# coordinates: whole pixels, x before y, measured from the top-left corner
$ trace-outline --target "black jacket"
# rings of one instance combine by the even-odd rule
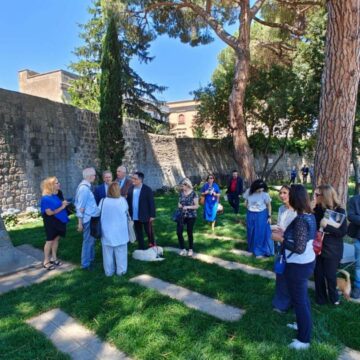
[[[151,188],[147,185],[143,184],[140,191],[139,204],[139,221],[144,222],[148,222],[150,217],[155,219],[155,205],[153,193]],[[131,218],[133,215],[133,193],[135,187],[131,186],[128,192],[127,200],[129,207],[129,211]]]
[[[231,194],[237,195],[237,196],[242,194],[243,192],[243,181],[241,177],[238,177],[237,180],[236,189],[234,193]],[[227,190],[226,192],[227,194],[230,193],[230,189],[232,178],[231,176],[227,184]]]
[[[328,225],[324,228],[324,234],[323,245],[321,255],[322,257],[336,259],[341,259],[343,255],[343,238],[347,232],[347,223],[345,219],[343,224],[338,228]],[[320,226],[320,222],[324,215],[325,210],[318,204],[314,209],[314,213],[316,220],[318,230]],[[345,214],[346,212],[343,208],[339,207],[333,210],[339,213]]]
[[[356,195],[351,198],[350,199],[348,203],[348,219],[350,223],[349,228],[349,235],[354,238],[359,239],[360,239],[360,195]],[[350,235],[350,226],[352,230]]]

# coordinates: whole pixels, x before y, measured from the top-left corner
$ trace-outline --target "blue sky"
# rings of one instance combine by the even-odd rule
[[[85,23],[90,18],[86,8],[91,4],[91,0],[12,0],[2,2],[0,17],[0,88],[18,91],[17,71],[24,69],[29,69],[39,72],[45,72],[58,69],[68,70],[68,65],[77,58],[71,52],[81,44],[78,24]],[[226,45],[218,39],[209,45],[192,48],[176,39],[170,39],[165,36],[158,38],[152,45],[150,54],[156,58],[150,64],[144,65],[133,62],[134,68],[146,81],[169,87],[159,98],[166,101],[173,101],[191,98],[190,92],[196,89],[201,85],[206,85],[210,80],[211,75],[217,64],[217,55]]]

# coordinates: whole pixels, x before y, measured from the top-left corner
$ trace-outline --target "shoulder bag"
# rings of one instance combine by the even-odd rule
[[[101,238],[102,233],[101,226],[101,218],[102,210],[105,199],[106,198],[104,198],[101,205],[100,215],[97,217],[91,217],[90,222],[90,235],[93,237],[98,239]]]
[[[134,222],[131,218],[129,213],[127,210],[127,215],[128,231],[129,241],[130,243],[134,243],[136,240],[136,234],[134,228]]]

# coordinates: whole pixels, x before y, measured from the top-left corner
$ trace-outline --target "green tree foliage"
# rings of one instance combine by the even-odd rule
[[[120,54],[122,53],[118,39],[117,26],[115,17],[111,15],[109,22],[103,44],[103,48],[101,64],[100,91],[99,136],[100,141],[99,146],[99,156],[102,169],[110,169],[114,174],[118,165],[121,164],[124,153],[124,142],[122,134],[122,101],[123,93],[122,68]]]
[[[124,4],[115,0],[95,0],[92,6],[88,11],[92,16],[88,23],[81,26],[82,31],[80,35],[84,42],[83,46],[76,48],[74,52],[80,60],[69,67],[78,74],[79,78],[73,82],[70,91],[73,105],[96,112],[100,111],[100,90],[99,92],[101,70],[100,65],[103,51],[102,46],[105,32],[108,13],[116,14],[116,22],[118,38],[121,44],[121,64],[123,101],[122,106],[123,113],[130,117],[146,120],[151,124],[154,119],[163,117],[160,108],[160,104],[155,95],[161,92],[166,88],[145,81],[130,67],[130,59],[135,56],[142,62],[146,63],[152,60],[148,52],[153,36],[152,32],[140,25],[140,19],[136,17],[129,17],[124,14]]]

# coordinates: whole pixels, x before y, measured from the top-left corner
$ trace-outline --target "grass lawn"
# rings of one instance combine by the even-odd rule
[[[167,253],[164,262],[145,263],[129,259],[129,268],[127,276],[106,278],[103,273],[99,241],[97,247],[97,263],[95,272],[84,272],[78,269],[42,283],[8,293],[0,297],[0,359],[68,359],[68,357],[58,352],[44,336],[26,324],[23,320],[58,307],[95,332],[101,338],[114,344],[133,358],[144,359],[277,359],[336,359],[344,345],[360,351],[360,305],[344,302],[338,307],[313,305],[314,330],[312,346],[309,351],[297,352],[286,348],[296,333],[285,325],[295,320],[292,313],[281,315],[272,311],[271,301],[274,290],[274,281],[238,271],[229,271],[213,265]],[[224,322],[189,308],[176,301],[129,282],[128,278],[146,273],[246,310],[245,314],[240,321],[233,323]],[[234,239],[245,239],[245,227],[236,223],[228,205],[223,201],[225,212],[219,219],[215,235],[231,237],[235,240],[228,241],[210,238],[211,228],[202,222],[200,213],[195,229],[195,251],[204,253],[266,269],[272,269],[272,259],[260,260],[230,253],[231,248],[245,249],[245,243],[239,243]],[[170,220],[172,211],[176,208],[177,198],[174,194],[156,197],[157,215],[154,232],[160,246],[177,246],[175,223]],[[29,243],[39,248],[43,247],[44,232],[41,220],[12,229],[10,233],[14,245]],[[67,237],[60,241],[59,258],[79,264],[82,236],[75,231],[75,219],[71,219]],[[242,205],[241,219],[245,222],[245,213]],[[274,201],[274,215],[280,203]],[[130,246],[129,253],[136,247]]]

